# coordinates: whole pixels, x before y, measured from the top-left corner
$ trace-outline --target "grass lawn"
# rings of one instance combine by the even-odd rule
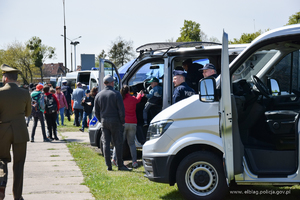
[[[140,166],[131,172],[118,171],[117,167],[113,166],[113,171],[107,172],[104,158],[95,147],[91,147],[89,144],[75,143],[67,143],[68,147],[77,164],[80,168],[84,177],[84,182],[83,184],[88,186],[95,199],[142,199],[183,199],[178,190],[177,185],[173,186],[169,186],[168,184],[162,184],[149,181],[148,179],[144,177],[144,168],[139,161]],[[230,188],[230,194],[226,196],[225,200],[249,200],[256,199],[260,200],[287,199],[298,200],[300,196],[300,186],[287,187],[261,186],[239,186]],[[66,119],[65,121],[66,126],[58,126],[58,132],[79,131],[79,127],[73,126],[73,119],[69,123]],[[141,152],[139,152],[139,159],[141,159]],[[85,128],[85,132],[89,131]]]

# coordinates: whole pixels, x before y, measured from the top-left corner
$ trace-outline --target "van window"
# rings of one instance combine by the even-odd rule
[[[92,87],[97,87],[98,85],[96,80],[92,78],[91,81],[90,85],[91,83],[91,88],[90,89],[94,88]]]
[[[109,63],[105,63],[104,66],[104,76],[109,75],[113,76],[115,80],[115,82],[114,89],[119,91],[120,89],[120,84],[119,86],[120,81],[117,75],[114,67]]]
[[[277,50],[261,50],[256,52],[245,61],[234,73],[232,77],[233,81],[235,80],[242,79],[250,80],[251,75],[256,75],[266,64],[267,63],[278,53],[279,55],[279,51]]]
[[[259,76],[262,81],[266,84],[268,78],[276,79],[278,82],[281,90],[283,94],[291,94],[293,89],[300,90],[300,52],[298,48],[292,48],[288,49],[284,47],[287,42],[280,42],[267,46],[259,50],[253,54],[233,73],[232,78],[233,81],[239,79],[245,79],[250,82],[251,75],[255,75]]]
[[[141,66],[133,75],[129,80],[128,83],[129,87],[131,85],[139,84],[137,83],[142,83],[145,81],[149,80],[154,77],[158,78],[160,82],[162,82],[161,78],[163,77],[164,71],[164,65],[162,60],[161,62],[156,63],[158,62],[147,63]]]
[[[292,93],[293,88],[294,89],[299,91],[300,89],[300,68],[299,70],[300,65],[299,60],[300,62],[300,55],[299,50],[297,50],[287,55],[268,73],[268,77],[278,80],[280,84],[280,88],[282,92],[288,93]]]

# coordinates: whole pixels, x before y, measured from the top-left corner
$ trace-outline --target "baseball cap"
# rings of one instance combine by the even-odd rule
[[[39,84],[36,86],[36,90],[39,91],[43,89],[45,87],[43,85]]]
[[[148,83],[156,82],[159,83],[159,80],[155,77],[151,78],[151,79]]]
[[[113,77],[110,75],[106,75],[103,79],[104,84],[105,82],[110,83],[114,81]]]
[[[90,93],[90,90],[87,89],[86,91],[85,89],[85,93]]]

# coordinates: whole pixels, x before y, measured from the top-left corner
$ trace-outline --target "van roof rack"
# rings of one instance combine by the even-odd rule
[[[190,47],[205,46],[218,45],[222,45],[221,43],[209,42],[162,42],[160,43],[149,43],[141,46],[136,49],[136,52],[153,51],[169,49],[174,48],[186,47]]]

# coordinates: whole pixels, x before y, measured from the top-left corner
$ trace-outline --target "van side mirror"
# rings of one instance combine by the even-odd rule
[[[272,94],[272,96],[277,96],[281,94],[281,92],[278,81],[274,79],[268,79],[270,90]]]
[[[208,77],[210,78],[205,78],[200,80],[199,85],[199,100],[203,102],[213,102],[217,99],[216,96],[216,82],[214,78],[212,77]]]

